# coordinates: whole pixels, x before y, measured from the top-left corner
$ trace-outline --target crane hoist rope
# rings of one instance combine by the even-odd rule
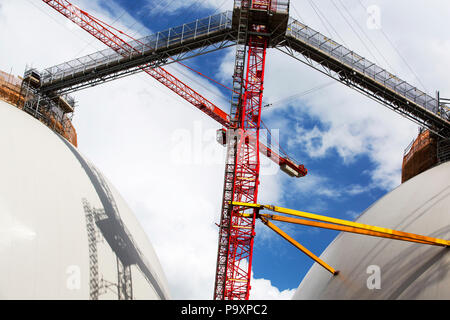
[[[333,80],[314,87],[299,93],[291,95],[287,97],[264,105],[263,107],[265,108],[272,107],[275,105],[277,105],[285,102],[289,102],[295,99],[298,99],[307,95],[309,95],[317,92],[330,86],[337,84],[337,82]]]

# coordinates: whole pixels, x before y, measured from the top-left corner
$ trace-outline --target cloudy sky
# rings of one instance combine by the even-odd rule
[[[78,133],[79,149],[100,168],[122,194],[141,222],[155,248],[168,278],[172,296],[177,299],[208,299],[212,298],[217,250],[218,223],[223,186],[224,149],[215,142],[215,131],[221,126],[145,74],[139,74],[75,93],[78,104],[74,120]],[[346,219],[354,219],[375,201],[399,185],[403,151],[417,134],[416,125],[384,107],[276,50],[268,51],[264,100],[270,107],[264,108],[263,119],[285,150],[309,169],[308,177],[293,180],[265,163],[261,180],[259,201]],[[421,0],[292,0],[291,15],[432,95],[439,89],[444,96],[450,96],[449,59],[450,2],[443,0],[425,1]],[[41,69],[105,48],[102,44],[39,0],[0,0],[0,70],[22,75],[26,65]],[[232,0],[73,0],[74,4],[136,38],[232,8]],[[289,299],[312,264],[308,258],[258,224],[255,246],[251,297],[257,299]],[[229,49],[186,61],[189,66],[226,85],[230,85],[235,49]],[[178,65],[167,68],[228,113],[230,92]],[[336,236],[335,232],[280,225],[318,256]],[[374,26],[374,11],[380,14]]]

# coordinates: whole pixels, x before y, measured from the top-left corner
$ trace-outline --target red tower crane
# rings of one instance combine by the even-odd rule
[[[216,15],[158,33],[140,40],[136,40],[117,29],[81,10],[66,0],[42,0],[47,4],[107,45],[111,49],[47,69],[36,80],[31,90],[35,95],[25,99],[25,108],[38,108],[40,103],[50,103],[55,96],[118,78],[136,72],[144,71],[184,99],[220,123],[224,128],[220,132],[221,140],[227,147],[222,206],[219,227],[219,237],[214,299],[249,299],[250,283],[255,225],[260,207],[257,203],[258,195],[261,153],[278,163],[281,169],[292,176],[303,177],[308,173],[303,165],[297,164],[285,154],[279,154],[260,142],[262,97],[264,89],[265,61],[267,48],[275,48],[340,82],[375,100],[432,131],[443,139],[450,139],[450,116],[439,100],[428,95],[320,33],[289,17],[289,0],[235,0],[233,12]],[[231,111],[229,115],[166,70],[162,66],[236,44],[236,52],[233,79]]]
[[[256,210],[245,207],[231,207],[231,201],[256,203],[258,194],[260,163],[260,152],[277,162],[283,170],[292,176],[303,177],[308,173],[304,165],[297,165],[286,156],[281,156],[260,142],[261,117],[266,51],[269,39],[267,25],[259,24],[248,27],[248,16],[250,9],[269,11],[271,0],[255,1],[251,7],[250,1],[241,1],[239,24],[242,29],[241,38],[244,49],[239,48],[240,60],[235,68],[233,94],[239,93],[232,107],[232,117],[164,69],[150,64],[141,66],[140,69],[148,74],[228,129],[226,141],[228,145],[228,154],[226,166],[222,212],[219,228],[219,248],[214,296],[215,299],[249,299],[252,255],[255,232]],[[47,4],[121,55],[141,52],[138,48],[125,41],[126,36],[135,44],[146,45],[73,5],[68,0],[42,0]],[[245,47],[248,47],[247,60],[244,75]],[[254,33],[247,40],[247,32]]]

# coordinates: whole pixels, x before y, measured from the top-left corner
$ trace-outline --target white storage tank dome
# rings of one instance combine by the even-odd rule
[[[0,102],[0,299],[170,299],[166,278],[153,248],[146,235],[133,214],[119,194],[94,166],[87,161],[72,145],[34,118],[5,102]]]

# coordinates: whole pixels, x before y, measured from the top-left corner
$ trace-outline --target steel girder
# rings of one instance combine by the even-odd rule
[[[285,36],[278,43],[276,48],[299,61],[328,76],[363,94],[420,125],[429,129],[443,138],[450,136],[450,113],[441,112],[443,109],[438,106],[437,100],[383,69],[332,40],[295,20],[291,19]]]
[[[269,38],[268,47],[273,47],[361,93],[444,138],[450,137],[450,114],[438,106],[437,100],[332,40],[291,18],[284,33],[278,30]],[[233,13],[227,12],[174,28],[139,40],[142,50],[124,55],[109,49],[49,68],[44,71],[41,91],[45,93],[54,92],[61,94],[72,92],[152,68],[158,67],[236,45],[240,26],[231,20]],[[208,27],[212,21],[218,21],[213,28]],[[202,30],[197,35],[196,29]]]

